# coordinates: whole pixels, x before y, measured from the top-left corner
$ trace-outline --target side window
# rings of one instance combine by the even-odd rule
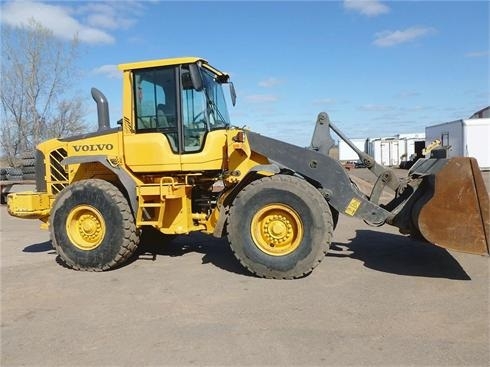
[[[156,128],[157,106],[161,104],[165,105],[165,94],[162,87],[146,80],[142,80],[138,87],[139,107],[137,108],[138,126],[141,129],[149,129]]]
[[[154,132],[163,132],[167,137],[174,151],[177,151],[177,144],[178,140],[177,135],[176,104],[176,91],[175,70],[172,66],[167,68],[149,69],[135,71],[134,76],[135,83],[134,84],[136,127],[137,133]]]

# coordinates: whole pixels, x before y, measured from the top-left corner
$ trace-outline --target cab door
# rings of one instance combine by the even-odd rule
[[[181,105],[182,135],[182,145],[181,164],[182,170],[190,172],[199,171],[219,170],[224,169],[224,157],[226,157],[226,149],[227,137],[225,127],[228,121],[218,125],[215,116],[218,113],[216,105],[211,98],[213,91],[218,85],[207,71],[201,69],[201,74],[203,82],[203,88],[198,91],[193,86],[190,75],[190,71],[187,65],[183,65],[181,71],[181,91],[180,95]]]
[[[126,163],[133,172],[147,173],[152,172],[181,171],[179,143],[179,132],[177,100],[176,95],[179,88],[178,76],[179,72],[178,67],[174,66],[163,67],[137,70],[132,71],[132,84],[134,131],[130,134],[125,135],[124,142]]]

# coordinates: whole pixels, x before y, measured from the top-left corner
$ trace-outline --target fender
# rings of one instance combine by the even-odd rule
[[[138,206],[138,202],[136,194],[136,185],[134,181],[130,175],[124,170],[118,167],[115,167],[109,163],[107,156],[103,155],[95,155],[91,156],[74,156],[68,157],[62,160],[61,164],[66,165],[99,162],[115,174],[119,179],[122,184],[126,190],[128,194],[131,208],[133,210],[133,214],[137,212]]]
[[[217,210],[221,213],[218,218],[215,228],[213,232],[213,236],[218,238],[222,237],[225,224],[228,214],[228,210],[232,202],[238,193],[247,185],[254,180],[254,178],[257,174],[263,176],[271,176],[277,174],[281,172],[281,168],[276,164],[269,164],[265,165],[258,165],[253,167],[249,171],[239,183],[233,187],[224,200],[223,203],[219,204]]]

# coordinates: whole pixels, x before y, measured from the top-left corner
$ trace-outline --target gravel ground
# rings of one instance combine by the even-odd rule
[[[145,239],[140,252],[129,264],[117,270],[101,273],[76,272],[58,265],[47,232],[39,229],[39,222],[9,217],[4,206],[0,208],[1,264],[1,366],[324,366],[490,366],[489,327],[489,258],[452,252],[429,244],[413,241],[388,226],[373,228],[359,220],[341,216],[330,252],[310,276],[292,281],[281,281],[258,279],[246,273],[235,259],[226,242],[199,234],[184,236],[165,244],[157,239]],[[354,170],[360,175],[368,172]]]

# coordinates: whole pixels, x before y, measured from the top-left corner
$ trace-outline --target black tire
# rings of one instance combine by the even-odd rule
[[[21,175],[22,173],[22,172],[21,168],[15,167],[9,167],[5,169],[6,173],[6,175]]]
[[[23,166],[22,169],[22,173],[25,174],[30,174],[35,173],[35,167],[33,166]]]
[[[35,162],[36,162],[35,158],[29,158],[27,159],[23,159],[21,163],[21,166],[25,168],[27,167],[31,167],[35,166]]]
[[[20,159],[22,160],[35,159],[35,151],[24,151],[26,152],[22,152],[19,156]]]
[[[304,180],[293,176],[280,175],[258,179],[245,187],[237,196],[232,204],[227,222],[227,232],[230,245],[236,257],[244,267],[254,274],[260,277],[279,279],[290,279],[303,277],[311,272],[322,260],[328,251],[333,235],[333,222],[331,213],[328,205],[318,190]]]
[[[18,181],[22,180],[22,172],[21,168],[13,168],[11,167],[6,169],[7,173],[6,174],[6,179],[9,181]]]
[[[139,232],[136,228],[134,219],[127,200],[115,186],[108,182],[98,179],[80,181],[68,186],[59,193],[54,203],[50,223],[50,232],[53,245],[64,265],[75,270],[94,271],[105,271],[121,265],[136,251],[139,241]]]

